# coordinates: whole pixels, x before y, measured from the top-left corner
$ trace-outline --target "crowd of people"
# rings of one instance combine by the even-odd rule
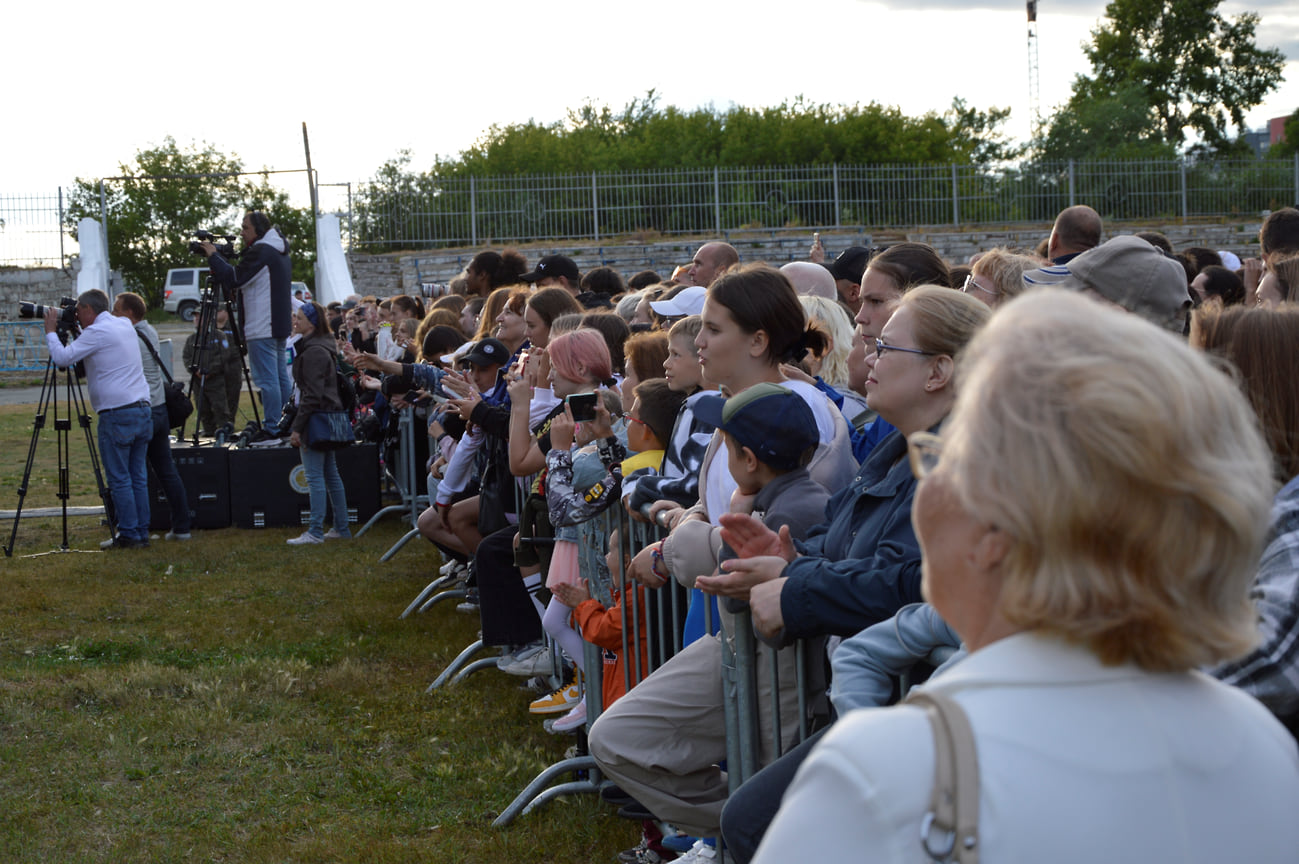
[[[344,356],[393,407],[426,406],[431,505],[417,523],[467,593],[460,609],[480,615],[483,644],[500,648],[499,668],[542,688],[528,706],[554,733],[584,732],[609,798],[642,823],[643,837],[619,861],[777,861],[798,853],[831,860],[918,860],[938,761],[925,709],[896,702],[900,673],[923,681],[925,657],[952,655],[915,693],[952,701],[973,726],[983,810],[976,837],[937,822],[929,839],[977,846],[996,858],[1046,854],[1071,860],[1146,858],[1167,847],[1188,860],[1286,859],[1295,838],[1278,816],[1299,801],[1299,678],[1294,649],[1299,643],[1299,394],[1287,378],[1299,351],[1299,210],[1278,210],[1262,225],[1259,260],[1196,247],[1179,250],[1153,231],[1109,238],[1091,207],[1069,207],[1036,249],[991,248],[956,266],[922,243],[849,248],[830,260],[818,240],[806,260],[774,268],[711,241],[671,275],[587,271],[562,255],[545,256],[532,269],[517,251],[482,251],[425,314],[411,298],[352,298],[329,311]],[[737,787],[728,771],[726,646],[748,626],[757,637],[758,768]],[[656,666],[645,653],[646,593],[675,585],[688,594],[675,655]],[[635,546],[610,516],[658,525],[662,539]],[[825,658],[827,675],[799,675],[793,645]],[[828,694],[832,709],[818,713],[800,698],[799,686]],[[1038,790],[1069,789],[1065,808]]]
[[[608,782],[602,794],[641,824],[641,842],[618,855],[620,862],[838,860],[1028,860],[1292,860],[1299,830],[1287,817],[1299,802],[1299,394],[1299,209],[1276,210],[1263,223],[1257,260],[1197,247],[1178,250],[1155,231],[1107,237],[1096,210],[1067,208],[1036,249],[991,248],[955,265],[921,242],[849,248],[830,259],[818,238],[808,259],[775,268],[711,241],[672,274],[586,271],[561,254],[529,264],[517,250],[484,250],[428,309],[418,296],[354,297],[325,307],[308,300],[291,313],[298,417],[267,426],[301,446],[311,488],[311,523],[297,544],[347,537],[345,492],[329,453],[312,452],[300,438],[313,412],[338,412],[351,386],[381,435],[406,411],[428,429],[409,454],[428,470],[430,505],[417,521],[449,580],[459,581],[503,672],[530,679],[529,710],[557,734],[578,734]],[[106,459],[125,546],[138,541],[129,483],[157,426],[144,376],[91,395],[123,453]],[[737,785],[728,770],[729,652],[750,629],[757,638],[757,770]],[[681,648],[660,664],[646,652],[650,591],[681,590],[689,605],[668,641]],[[105,335],[49,348],[60,363],[135,339],[83,296],[82,324]],[[974,794],[946,794],[951,771],[975,773]],[[941,731],[960,716],[972,735],[949,749]],[[625,525],[654,526],[661,538],[633,545]],[[921,683],[899,704],[901,675]],[[264,340],[280,339],[275,308]],[[262,252],[273,267],[278,239]]]

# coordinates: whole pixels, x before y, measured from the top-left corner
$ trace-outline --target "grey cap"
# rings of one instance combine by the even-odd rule
[[[1053,286],[1077,292],[1089,291],[1159,326],[1179,334],[1184,332],[1188,312],[1192,303],[1183,266],[1146,241],[1133,235],[1124,235],[1112,239],[1077,256],[1064,265],[1046,267],[1026,272],[1023,277],[1026,288]]]

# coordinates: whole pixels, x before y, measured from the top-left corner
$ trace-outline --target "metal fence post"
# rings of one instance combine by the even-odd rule
[[[833,174],[833,189],[834,215],[833,224],[835,228],[841,227],[841,205],[839,179],[839,171],[837,162],[832,164]]]
[[[1298,148],[1293,156],[1293,173],[1294,195],[1295,206],[1299,206],[1299,150]]]
[[[592,214],[593,224],[593,232],[594,240],[598,242],[600,238],[598,215],[597,174],[593,171],[591,177]]]
[[[1187,221],[1189,210],[1186,163],[1184,157],[1179,160],[1179,165],[1182,212],[1182,218],[1183,222]]]
[[[476,220],[476,188],[475,179],[472,174],[469,179],[470,210],[471,228],[471,245],[478,246],[478,240]]]
[[[1068,163],[1068,181],[1069,203],[1071,207],[1076,205],[1075,184],[1075,161],[1071,158]]]
[[[952,203],[953,225],[955,227],[960,225],[959,215],[959,190],[957,170],[957,165],[953,162],[950,166],[951,171],[952,191]]]
[[[722,231],[721,203],[719,170],[716,166],[714,169],[714,186],[715,208],[715,232],[720,238]]]
[[[65,216],[64,211],[62,186],[58,187],[59,213],[59,234],[60,256],[60,267],[66,266],[66,260],[64,244],[64,220]]]

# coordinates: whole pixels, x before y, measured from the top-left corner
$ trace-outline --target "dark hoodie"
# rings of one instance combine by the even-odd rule
[[[287,339],[292,331],[292,298],[291,294],[292,268],[288,244],[275,227],[242,252],[236,265],[232,266],[219,255],[214,254],[209,259],[211,274],[216,283],[228,289],[239,288],[239,313],[243,326],[243,337],[248,340],[266,338]]]

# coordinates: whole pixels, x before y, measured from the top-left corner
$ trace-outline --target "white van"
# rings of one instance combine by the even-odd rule
[[[163,288],[164,307],[165,311],[177,314],[185,321],[192,321],[201,301],[201,292],[209,271],[208,267],[191,267],[189,268],[176,268],[168,270]]]
[[[164,310],[178,315],[185,321],[192,321],[201,301],[201,293],[209,271],[208,267],[192,267],[168,269],[163,290]],[[305,283],[296,281],[291,284],[291,290],[303,292],[304,299],[312,299],[312,294]]]

